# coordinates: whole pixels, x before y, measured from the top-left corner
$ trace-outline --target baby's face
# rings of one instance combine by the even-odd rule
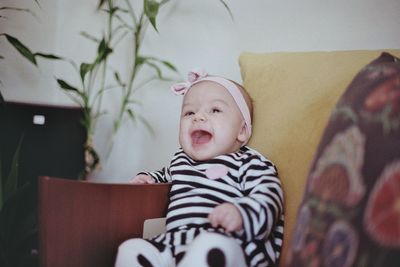
[[[238,150],[246,139],[247,135],[244,125],[244,120],[239,109],[230,93],[222,86],[214,82],[208,81],[203,81],[193,86],[187,93],[184,98],[182,108],[180,123],[179,142],[185,152],[192,158],[199,161],[211,159],[219,155],[230,153]]]

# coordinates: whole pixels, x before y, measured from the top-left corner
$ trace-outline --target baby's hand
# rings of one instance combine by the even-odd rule
[[[138,174],[140,175],[136,175],[132,180],[131,178],[130,183],[137,184],[153,184],[154,182],[153,178],[151,176],[143,174]]]
[[[242,230],[243,228],[243,222],[242,217],[238,209],[233,204],[229,203],[223,203],[214,208],[208,217],[213,227],[217,227],[220,226],[224,228],[226,232],[230,232]]]

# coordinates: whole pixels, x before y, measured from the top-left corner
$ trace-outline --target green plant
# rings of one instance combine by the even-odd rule
[[[19,178],[19,161],[23,138],[23,135],[19,141],[11,161],[7,176],[5,173],[3,162],[0,157],[0,266],[8,267],[23,266],[29,265],[32,261],[28,247],[31,245],[28,243],[35,239],[37,228],[36,204],[29,196],[33,190],[33,186],[30,182],[21,183]]]
[[[110,90],[117,90],[121,97],[114,120],[108,151],[111,151],[114,138],[126,117],[143,122],[147,128],[152,130],[144,118],[136,112],[136,106],[140,103],[136,96],[137,91],[150,82],[156,80],[170,80],[164,73],[177,73],[176,67],[169,61],[142,53],[143,39],[150,24],[153,29],[157,31],[157,19],[160,9],[172,0],[143,0],[141,7],[139,1],[127,0],[98,0],[97,10],[106,14],[106,20],[102,29],[102,34],[99,38],[88,33],[82,33],[83,36],[96,43],[96,52],[92,61],[78,63],[53,54],[33,52],[16,38],[6,33],[0,33],[19,53],[36,66],[38,57],[54,60],[63,60],[70,63],[75,70],[80,84],[76,84],[60,77],[56,77],[58,85],[77,104],[82,108],[84,114],[82,122],[85,128],[87,137],[85,147],[85,169],[81,178],[83,179],[99,165],[100,159],[93,145],[93,137],[98,120],[106,111],[103,106],[103,99],[106,92]],[[110,58],[118,48],[119,44],[124,41],[129,43],[132,53],[131,65],[128,70],[128,74],[124,79],[120,74],[110,63]],[[144,67],[152,69],[153,75],[145,80],[139,78]],[[218,0],[228,12],[232,16],[230,9],[224,0]],[[30,11],[20,9],[22,11],[31,13]],[[139,6],[134,7],[134,3]]]
[[[8,178],[3,177],[2,164],[1,157],[0,160],[0,211],[1,211],[5,202],[17,191],[18,181],[18,166],[20,149],[22,141],[22,137],[21,140],[18,145],[13,157],[9,173],[7,177]]]
[[[164,0],[160,2],[153,0],[143,0],[143,8],[133,7],[130,0],[99,0],[98,5],[98,10],[107,14],[107,19],[102,37],[95,37],[87,33],[83,33],[84,36],[97,43],[97,53],[92,62],[83,62],[78,65],[72,64],[80,78],[80,85],[74,85],[62,79],[57,79],[59,86],[70,94],[72,98],[84,110],[84,125],[88,136],[86,146],[86,164],[85,175],[91,172],[99,162],[99,158],[92,144],[92,139],[98,118],[105,113],[102,106],[102,99],[106,91],[112,89],[121,90],[121,98],[113,126],[110,150],[114,136],[120,128],[126,115],[133,120],[138,119],[151,129],[144,118],[139,114],[135,112],[135,105],[140,104],[134,94],[144,85],[154,80],[169,80],[164,72],[167,70],[172,73],[177,73],[176,67],[169,61],[152,56],[144,55],[141,50],[143,39],[149,24],[157,31],[157,17],[162,6],[166,4],[171,0]],[[119,73],[110,64],[108,60],[120,43],[129,38],[133,56],[127,77],[124,81]],[[154,75],[139,84],[138,79],[141,71],[145,66],[153,69]],[[219,0],[229,12],[231,14],[229,7],[224,1]],[[106,78],[111,76],[114,78],[111,84]]]

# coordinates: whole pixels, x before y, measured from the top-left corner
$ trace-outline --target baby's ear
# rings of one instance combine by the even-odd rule
[[[237,138],[240,143],[243,143],[248,140],[249,136],[249,133],[246,126],[245,125],[244,121],[243,124]]]

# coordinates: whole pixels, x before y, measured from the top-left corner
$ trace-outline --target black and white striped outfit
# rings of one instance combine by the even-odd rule
[[[238,152],[218,156],[208,161],[194,161],[180,149],[174,156],[169,166],[164,168],[160,171],[144,173],[153,177],[156,182],[161,183],[172,182],[167,218],[167,231],[160,235],[150,240],[153,244],[169,247],[176,258],[180,259],[185,252],[186,245],[192,242],[194,238],[205,231],[210,232],[215,232],[232,237],[242,246],[248,266],[272,266],[277,265],[282,245],[284,220],[283,215],[283,194],[280,181],[275,166],[258,152],[244,145]],[[214,229],[208,219],[208,215],[216,206],[226,202],[234,204],[239,210],[243,219],[243,230],[226,234],[222,228]],[[223,165],[227,167],[228,173],[222,177],[215,179],[208,179],[204,171],[216,165]]]

